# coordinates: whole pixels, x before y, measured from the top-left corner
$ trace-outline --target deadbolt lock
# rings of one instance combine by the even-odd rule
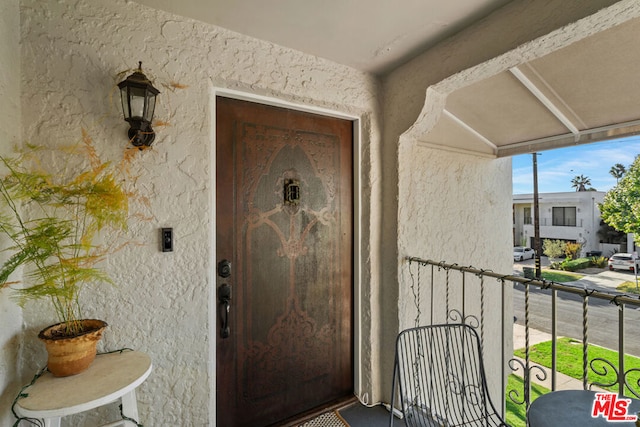
[[[218,275],[223,278],[227,278],[231,276],[231,262],[225,259],[218,263]]]

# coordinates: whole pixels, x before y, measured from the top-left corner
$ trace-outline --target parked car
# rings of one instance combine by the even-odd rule
[[[630,271],[634,271],[636,267],[634,266],[638,264],[638,260],[634,260],[633,255],[628,253],[618,253],[611,256],[608,261],[608,266],[609,270],[619,269],[620,270]]]
[[[531,248],[527,247],[516,246],[513,251],[514,261],[521,261],[527,259],[533,259],[535,255],[535,251]]]

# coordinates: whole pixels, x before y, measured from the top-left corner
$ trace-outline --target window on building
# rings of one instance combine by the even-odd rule
[[[531,207],[524,207],[524,224],[532,224],[532,218],[531,211],[532,211]]]
[[[576,207],[553,207],[552,213],[553,219],[553,226],[576,226]]]

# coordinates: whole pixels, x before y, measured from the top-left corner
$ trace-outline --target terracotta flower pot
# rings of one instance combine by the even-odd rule
[[[61,334],[66,326],[65,322],[47,327],[41,331],[38,336],[44,342],[48,355],[47,369],[55,376],[60,377],[75,375],[87,369],[96,357],[96,345],[100,341],[104,328],[108,325],[104,321],[92,319],[87,319],[79,321],[83,324],[84,330],[81,334],[73,337],[68,337]]]

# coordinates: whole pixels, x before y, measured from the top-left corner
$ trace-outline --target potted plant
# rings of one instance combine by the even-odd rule
[[[95,358],[96,346],[107,323],[93,319],[83,319],[80,297],[82,289],[97,283],[111,283],[110,278],[98,265],[114,248],[114,244],[105,243],[127,227],[129,193],[123,188],[123,182],[117,178],[118,168],[99,159],[87,134],[83,131],[83,142],[72,148],[52,150],[31,146],[12,157],[0,157],[0,168],[5,173],[0,178],[0,244],[9,243],[2,250],[10,253],[0,270],[0,288],[11,288],[14,297],[21,306],[32,300],[47,299],[51,304],[60,322],[41,331],[39,336],[45,343],[48,353],[48,369],[56,376],[72,375],[86,369]],[[79,354],[73,354],[65,346],[80,341]],[[43,166],[57,163],[62,170],[52,171]],[[21,276],[22,280],[12,281],[13,276]]]

